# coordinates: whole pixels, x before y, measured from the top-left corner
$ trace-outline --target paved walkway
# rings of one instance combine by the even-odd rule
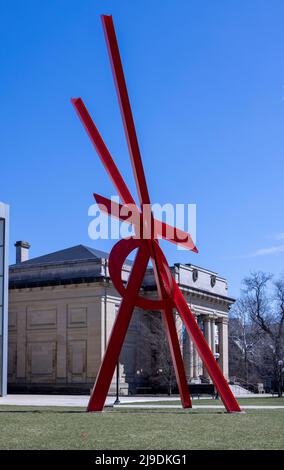
[[[20,395],[14,394],[4,397],[0,397],[0,405],[25,406],[36,406],[34,407],[46,406],[55,407],[53,406],[69,407],[86,407],[90,396],[74,395]],[[154,397],[146,396],[134,396],[130,397],[120,397],[121,406],[126,405],[132,408],[175,408],[180,409],[181,405],[171,405],[170,402],[178,400],[178,396],[171,397],[165,396]],[[284,409],[284,406],[278,405],[244,405],[242,409]],[[195,399],[193,399],[193,408],[217,408],[224,409],[223,405],[211,404],[213,405],[194,405]],[[114,405],[115,397],[107,397],[106,405]],[[154,402],[160,402],[165,401],[170,403],[163,405],[155,405]],[[253,395],[253,398],[262,398],[265,396],[272,396],[270,395]],[[149,401],[149,405],[144,403]],[[252,394],[248,397],[252,398]],[[144,404],[138,404],[143,402]]]
[[[135,409],[133,408],[140,409],[181,409],[181,405],[161,405],[135,404],[129,404],[124,405],[116,405],[113,407],[118,408],[128,408]],[[267,409],[271,410],[276,409],[283,409],[284,411],[284,406],[278,405],[240,405],[241,410],[242,409]],[[194,405],[194,402],[193,404],[193,409],[224,409],[226,408],[222,405]]]
[[[17,394],[12,394],[4,397],[0,397],[0,405],[29,406],[79,406],[86,407],[89,400],[89,396],[83,395],[45,395]],[[120,397],[121,404],[145,402],[169,401],[169,402],[178,400],[180,396],[169,397],[165,396],[153,397],[149,397],[141,396],[137,397],[131,396],[132,397]],[[112,396],[107,398],[106,405],[112,405],[116,398]]]

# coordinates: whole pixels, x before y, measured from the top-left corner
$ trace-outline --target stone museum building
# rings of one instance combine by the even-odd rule
[[[108,269],[108,254],[86,246],[80,245],[29,260],[29,244],[25,242],[16,242],[16,264],[10,266],[9,293],[9,341],[8,382],[10,391],[17,391],[88,393],[93,385],[105,350],[110,332],[121,300],[110,279]],[[234,300],[227,295],[227,281],[212,271],[190,264],[175,264],[171,270],[211,348],[226,378],[228,378],[228,311]],[[121,394],[147,392],[151,393],[159,388],[159,376],[162,382],[165,367],[158,341],[153,340],[153,330],[150,319],[160,312],[150,313],[136,308],[119,361],[119,386]],[[203,366],[189,337],[182,327],[179,317],[176,314],[176,323],[184,359],[188,383],[193,382],[209,382],[207,371]],[[152,268],[148,268],[140,294],[149,297],[156,297],[157,293]],[[127,281],[132,262],[128,260],[123,267],[122,280]],[[116,374],[114,374],[111,391],[115,390]]]

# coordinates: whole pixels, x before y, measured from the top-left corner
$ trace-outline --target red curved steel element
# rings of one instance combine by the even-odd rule
[[[123,206],[109,199],[94,193],[94,197],[101,211],[106,213],[111,216],[122,220],[137,227],[139,231],[143,224],[142,215],[136,204],[127,204]],[[163,238],[175,244],[180,245],[198,254],[198,250],[189,234],[180,229],[173,227],[168,224],[158,220],[154,219],[152,223],[153,225],[153,230],[152,237],[156,239]],[[129,212],[127,212],[127,208],[129,208]]]
[[[135,307],[140,307],[144,309],[161,311],[169,344],[183,408],[188,408],[192,406],[177,334],[173,309],[177,310],[211,377],[228,412],[241,412],[240,408],[207,343],[171,272],[166,259],[159,245],[158,238],[164,238],[173,243],[182,245],[192,251],[199,252],[189,234],[154,219],[151,210],[149,211],[150,200],[133,118],[113,23],[112,17],[102,15],[102,21],[126,136],[140,204],[140,209],[136,204],[125,182],[81,98],[71,100],[88,134],[124,205],[123,206],[96,194],[94,196],[101,210],[113,216],[130,223],[134,226],[136,236],[121,240],[112,248],[109,260],[109,272],[114,285],[122,298],[101,366],[86,411],[99,411],[103,409],[109,388],[130,321]],[[142,282],[150,259],[152,263],[159,296],[157,300],[146,299],[139,295]],[[126,286],[122,283],[121,274],[126,258],[136,248],[137,252]]]

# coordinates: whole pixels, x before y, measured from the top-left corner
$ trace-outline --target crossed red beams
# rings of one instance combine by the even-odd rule
[[[169,266],[157,240],[160,237],[165,238],[176,244],[181,244],[191,250],[198,252],[189,234],[158,221],[155,221],[151,213],[140,222],[145,208],[150,206],[150,200],[130,104],[113,22],[111,16],[102,15],[102,21],[111,64],[133,170],[140,203],[141,211],[137,207],[131,194],[87,110],[81,98],[71,100],[89,136],[119,195],[124,204],[130,205],[139,216],[139,225],[151,223],[150,238],[132,238],[120,240],[112,249],[109,260],[109,272],[114,285],[122,297],[121,302],[102,363],[88,404],[87,411],[99,411],[103,409],[109,388],[133,312],[136,306],[148,309],[161,311],[169,344],[183,408],[188,408],[192,406],[173,314],[173,308],[177,309],[194,344],[226,407],[228,412],[237,412],[241,411],[238,404],[227,383],[196,321],[170,271]],[[146,269],[151,257],[160,300],[144,299],[139,293]],[[134,248],[138,248],[133,266],[126,287],[122,284],[121,275],[121,270],[126,257]],[[114,215],[111,209],[113,202],[101,196],[94,194],[96,200],[102,209],[110,215]],[[121,214],[121,206],[117,204],[115,210],[116,217],[126,219]],[[171,236],[167,236],[169,228]]]

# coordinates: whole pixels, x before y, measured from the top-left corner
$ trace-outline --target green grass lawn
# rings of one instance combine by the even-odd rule
[[[266,397],[262,398],[237,398],[239,405],[259,405],[259,406],[263,405],[267,406],[271,405],[284,406],[284,397],[280,398],[274,397]],[[216,400],[211,398],[198,399],[194,398],[192,401],[193,406],[196,405],[222,405],[222,401],[220,399]],[[153,404],[160,405],[181,405],[180,399],[167,401],[162,399],[160,401],[154,402],[146,401],[134,403],[137,405],[141,404],[146,405],[155,405]],[[127,404],[123,404],[120,406],[127,406]]]
[[[169,410],[164,409],[150,410],[136,410],[124,407],[117,409],[107,409],[102,413],[87,413],[81,408],[39,407],[41,408],[0,406],[0,449],[121,449],[125,450],[132,449],[142,450],[153,449],[176,449],[180,450],[203,449],[284,449],[284,411],[270,410],[250,410],[244,414],[229,414],[221,410]]]

